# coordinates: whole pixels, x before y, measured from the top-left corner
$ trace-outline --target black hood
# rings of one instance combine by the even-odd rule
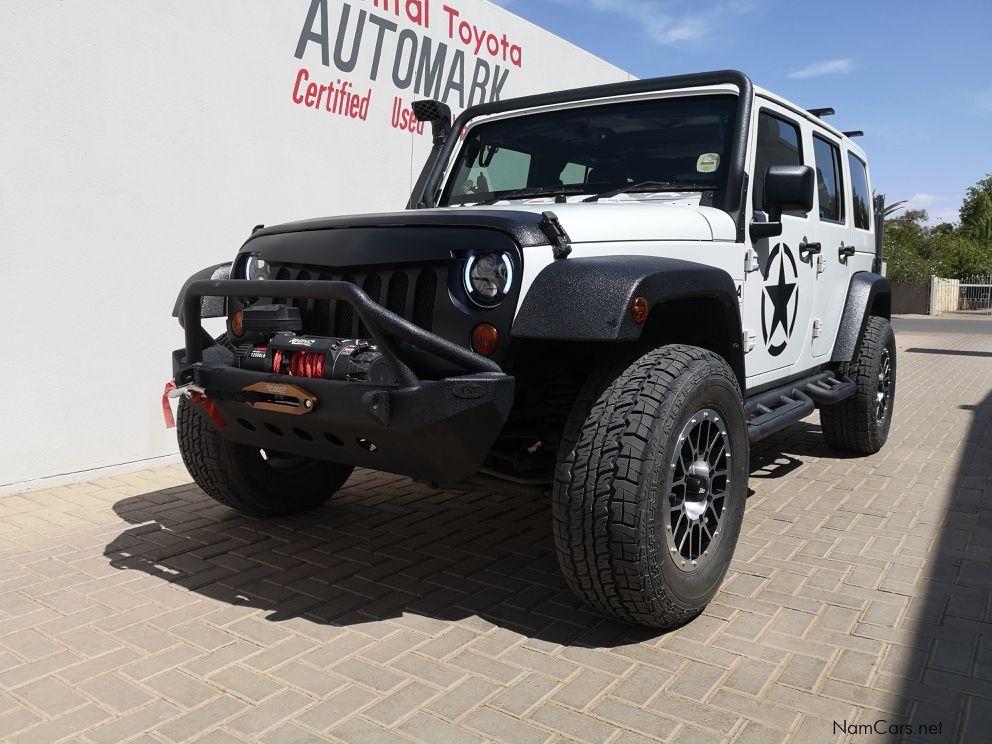
[[[353,215],[312,219],[287,223],[264,228],[254,233],[250,238],[246,246],[254,240],[268,236],[315,231],[363,231],[372,228],[392,229],[397,228],[480,228],[499,231],[511,236],[520,247],[548,245],[549,241],[540,228],[542,216],[533,212],[497,209],[459,208],[425,210],[410,210],[398,212]]]

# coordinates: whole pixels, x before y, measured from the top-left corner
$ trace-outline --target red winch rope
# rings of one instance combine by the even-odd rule
[[[323,378],[325,370],[325,357],[322,353],[299,351],[293,353],[291,357],[290,368],[290,374],[296,376],[315,378]]]
[[[288,368],[285,373],[294,376],[316,378],[324,378],[326,366],[326,357],[323,353],[315,352],[298,351],[288,354]],[[283,373],[283,350],[274,350],[273,354],[272,369],[273,373],[279,374]]]
[[[194,393],[191,398],[193,403],[199,403],[203,405],[205,411],[212,420],[218,429],[222,429],[226,427],[226,423],[216,406],[214,402],[201,393]]]

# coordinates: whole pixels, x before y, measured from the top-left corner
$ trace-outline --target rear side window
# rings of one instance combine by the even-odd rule
[[[843,222],[844,216],[842,189],[841,164],[839,148],[821,137],[814,135],[813,143],[819,198],[819,215],[821,220],[833,222]]]
[[[853,154],[849,152],[848,157],[850,177],[852,183],[854,224],[856,228],[868,230],[871,224],[871,214],[872,204],[868,188],[866,169],[865,164]]]
[[[800,143],[799,127],[794,124],[767,112],[763,111],[759,114],[754,173],[753,208],[757,210],[763,210],[764,179],[768,167],[774,165],[803,165]]]

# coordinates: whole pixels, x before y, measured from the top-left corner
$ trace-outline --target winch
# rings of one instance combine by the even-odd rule
[[[239,364],[242,369],[293,376],[344,381],[365,382],[380,385],[397,385],[398,381],[391,367],[376,345],[367,340],[298,335],[291,332],[281,332],[274,335],[269,343],[253,345],[239,356]]]
[[[300,377],[371,383],[381,385],[397,385],[398,381],[390,365],[373,341],[368,339],[340,338],[301,334],[303,323],[301,308],[284,304],[255,304],[237,312],[231,322],[236,335],[245,338],[245,343],[237,351],[238,363],[241,369]]]

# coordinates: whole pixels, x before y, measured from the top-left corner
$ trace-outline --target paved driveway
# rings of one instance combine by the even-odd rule
[[[359,472],[337,498],[315,514],[264,522],[237,516],[202,496],[178,465],[0,499],[0,740],[15,742],[228,741],[407,741],[760,742],[875,741],[888,738],[855,727],[910,726],[913,741],[992,741],[992,487],[992,333],[900,332],[900,373],[896,420],[887,449],[873,458],[841,458],[822,444],[816,419],[792,428],[756,449],[744,532],[725,585],[704,616],[674,633],[628,628],[591,615],[568,594],[554,562],[548,504],[518,497],[431,491],[398,477]]]

